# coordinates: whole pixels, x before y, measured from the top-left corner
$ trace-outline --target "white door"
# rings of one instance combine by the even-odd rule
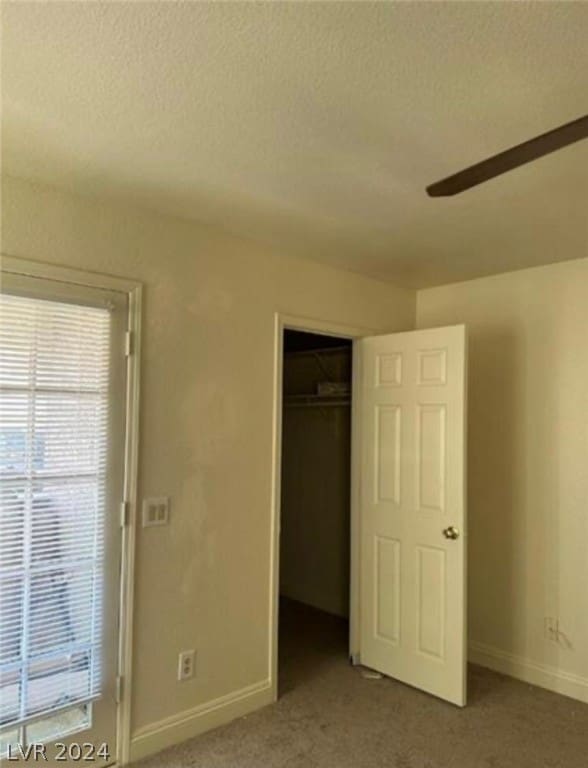
[[[360,663],[461,706],[466,704],[466,548],[465,452],[466,430],[466,338],[464,325],[442,328],[364,338],[358,344],[360,375],[355,424],[359,426],[358,462],[360,467],[359,494],[359,623]]]
[[[124,340],[127,323],[126,295],[4,273],[0,293],[0,757],[52,765],[82,761],[105,766],[116,760],[118,635],[121,552],[120,506],[123,496],[126,361]],[[42,744],[47,761],[30,750]]]

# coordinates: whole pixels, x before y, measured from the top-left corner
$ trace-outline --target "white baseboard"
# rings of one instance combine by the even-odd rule
[[[264,680],[206,703],[161,720],[139,729],[132,736],[130,753],[131,763],[155,753],[240,717],[271,703],[274,699],[274,692],[269,680]]]
[[[250,713],[273,702],[275,698],[275,692],[269,680],[264,680],[206,703],[138,729],[132,736],[130,755],[133,762]],[[472,642],[469,647],[469,661],[523,681],[584,702],[588,704],[588,679],[580,676],[565,672],[548,665],[535,662],[478,642]]]
[[[469,661],[526,682],[575,699],[588,703],[588,679],[577,675],[565,672],[557,668],[508,653],[482,643],[472,642],[469,647]]]

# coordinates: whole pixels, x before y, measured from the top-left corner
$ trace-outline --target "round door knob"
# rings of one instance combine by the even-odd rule
[[[454,540],[458,539],[460,534],[458,529],[454,526],[450,526],[442,530],[443,534],[446,539]]]

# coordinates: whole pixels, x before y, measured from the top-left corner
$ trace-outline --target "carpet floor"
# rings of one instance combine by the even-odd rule
[[[349,666],[346,649],[347,622],[290,601],[282,604],[280,627],[280,697],[278,703],[135,764],[141,768],[588,768],[588,706],[473,665],[470,669],[468,689],[469,705],[462,710],[388,678],[364,679],[360,669]]]

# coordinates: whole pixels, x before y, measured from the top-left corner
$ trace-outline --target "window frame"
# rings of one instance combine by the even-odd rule
[[[124,513],[120,516],[123,529],[121,577],[121,591],[118,648],[118,675],[120,680],[117,714],[116,763],[121,766],[129,763],[131,736],[131,708],[133,653],[133,619],[136,534],[138,515],[139,404],[140,388],[142,283],[129,279],[0,254],[0,286],[3,274],[48,280],[63,284],[68,292],[74,285],[83,288],[96,288],[123,294],[128,300],[127,331],[127,357],[125,405],[124,462]]]

